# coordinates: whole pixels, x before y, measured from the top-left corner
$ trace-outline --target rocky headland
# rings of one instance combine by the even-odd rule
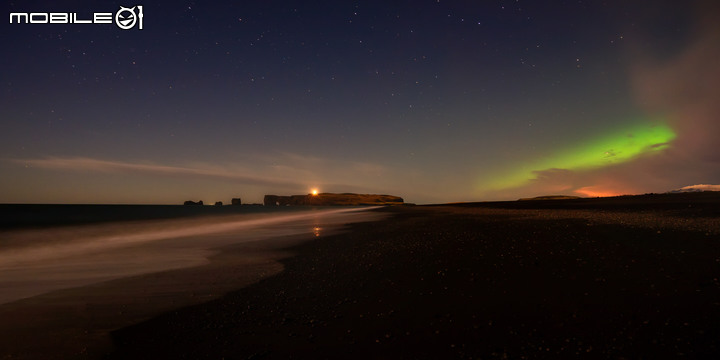
[[[365,194],[344,193],[340,194],[330,193],[322,193],[318,194],[296,195],[287,196],[265,195],[264,206],[349,206],[358,205],[402,205],[405,201],[400,197],[389,195]]]

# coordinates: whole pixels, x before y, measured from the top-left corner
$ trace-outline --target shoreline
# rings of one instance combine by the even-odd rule
[[[13,301],[53,291],[148,273],[201,265],[207,262],[206,257],[213,253],[212,249],[258,239],[270,239],[286,235],[319,232],[325,227],[333,228],[346,222],[362,221],[370,215],[361,215],[366,209],[348,208],[332,209],[303,209],[286,212],[247,214],[240,216],[199,217],[184,219],[134,221],[118,221],[106,224],[91,224],[59,227],[47,229],[28,229],[0,232],[0,305]]]
[[[0,329],[0,348],[5,349],[1,358],[37,359],[46,358],[100,358],[111,349],[109,330],[131,325],[165,312],[207,301],[229,291],[241,288],[282,271],[283,267],[279,260],[292,254],[280,250],[286,245],[313,240],[311,235],[297,235],[275,241],[271,247],[280,246],[276,250],[264,248],[261,244],[264,240],[228,247],[209,257],[207,264],[192,267],[139,275],[73,288],[60,290],[0,305],[0,317],[4,319]],[[35,339],[38,333],[42,333],[41,346],[35,341],[27,341],[28,338]],[[242,268],[242,272],[229,276],[233,268]]]
[[[257,282],[282,271],[283,265],[280,260],[293,255],[292,250],[293,246],[346,231],[346,225],[334,224],[331,218],[329,225],[320,232],[268,237],[207,249],[211,254],[204,263],[195,266],[141,274],[65,289],[57,290],[0,305],[0,350],[0,359],[55,359],[78,358],[95,359],[104,357],[112,348],[110,331],[144,321],[160,314],[207,301]],[[375,216],[357,213],[357,221],[364,221]]]
[[[626,358],[676,356],[714,357],[720,353],[720,303],[720,245],[717,221],[694,224],[705,229],[684,226],[689,218],[676,211],[648,209],[630,225],[618,211],[592,211],[573,216],[574,211],[493,209],[474,206],[437,206],[383,209],[395,215],[385,220],[351,225],[351,232],[301,244],[290,250],[298,255],[281,260],[286,270],[215,300],[178,310],[111,333],[116,347],[111,359],[171,357],[202,358],[290,358],[501,358],[577,356]],[[661,230],[655,229],[658,219],[668,220]]]

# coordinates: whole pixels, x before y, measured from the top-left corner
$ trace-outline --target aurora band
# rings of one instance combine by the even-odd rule
[[[567,149],[552,156],[540,159],[517,167],[493,177],[490,181],[485,182],[480,186],[485,190],[497,190],[518,187],[536,178],[536,172],[553,169],[576,170],[588,170],[628,162],[642,155],[658,153],[667,148],[677,135],[669,126],[662,124],[643,124],[612,133],[581,144],[574,148]]]

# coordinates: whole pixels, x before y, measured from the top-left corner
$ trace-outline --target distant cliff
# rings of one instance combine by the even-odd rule
[[[547,195],[543,196],[539,196],[531,198],[521,198],[517,200],[520,201],[524,201],[543,200],[565,200],[574,199],[578,199],[582,198],[577,196],[561,195]]]
[[[405,201],[400,197],[388,195],[362,194],[358,194],[346,193],[342,194],[326,193],[322,193],[315,195],[310,194],[306,195],[277,196],[279,195],[264,195],[264,206],[284,206],[288,205],[297,206],[341,206],[364,205],[402,205]]]

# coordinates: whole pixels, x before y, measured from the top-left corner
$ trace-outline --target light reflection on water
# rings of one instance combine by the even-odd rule
[[[159,220],[52,228],[39,230],[20,230],[1,233],[0,254],[0,304],[60,289],[80,286],[122,277],[154,272],[202,265],[208,262],[208,257],[217,252],[218,247],[259,240],[271,240],[282,236],[304,234],[318,237],[347,223],[372,220],[385,216],[375,212],[366,212],[367,208],[309,210],[291,214],[283,213],[271,213],[190,219]]]

